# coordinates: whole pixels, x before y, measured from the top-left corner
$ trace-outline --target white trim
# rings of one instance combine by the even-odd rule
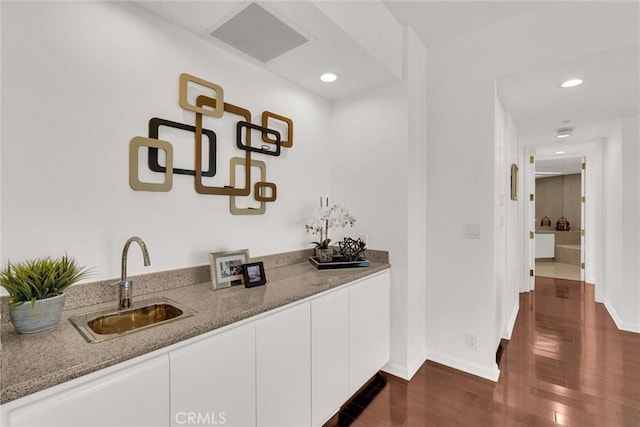
[[[587,231],[585,238],[584,252],[586,268],[584,272],[586,283],[595,283],[595,301],[602,301],[606,293],[606,287],[601,276],[604,269],[604,263],[603,256],[595,256],[595,242],[603,241],[604,231],[604,215],[602,211],[603,201],[603,145],[607,138],[595,138],[588,140],[565,144],[566,153],[560,156],[554,154],[555,147],[551,144],[545,144],[522,147],[526,157],[528,151],[535,151],[535,162],[546,159],[569,158],[581,157],[586,159],[587,166],[585,219],[583,226]],[[525,209],[525,233],[527,224],[535,224],[534,218],[535,214]],[[527,156],[524,167],[530,167]],[[530,190],[525,187],[525,192],[528,196]],[[531,280],[531,290],[533,290],[534,280]],[[527,257],[525,262],[529,262]]]
[[[426,362],[427,358],[427,356],[425,352],[417,357],[412,361],[408,364],[408,368],[409,378],[410,379],[415,375],[422,365]]]
[[[388,362],[381,370],[392,375],[408,381],[414,376],[427,359],[426,354],[417,358],[411,363],[409,363],[407,367],[394,363]]]
[[[427,353],[427,359],[461,371],[489,380],[496,382],[498,381],[500,375],[500,371],[496,363],[492,369],[469,361],[450,357],[436,353]]]
[[[407,368],[395,363],[389,362],[381,369],[382,371],[390,374],[396,377],[409,381],[410,379]]]
[[[512,335],[512,334],[520,307],[518,302],[514,308],[508,321],[502,338],[510,340]]]
[[[611,303],[605,298],[604,305],[608,312],[610,316],[616,325],[616,327],[620,330],[629,332],[640,333],[640,323],[635,324],[630,322],[626,322],[622,320],[616,311]]]

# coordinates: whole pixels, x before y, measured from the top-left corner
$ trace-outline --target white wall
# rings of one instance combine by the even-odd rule
[[[640,116],[628,118],[623,118],[621,122],[622,150],[623,150],[622,163],[623,178],[622,182],[623,204],[622,224],[623,232],[622,240],[623,254],[623,264],[621,288],[612,292],[610,301],[616,301],[612,304],[615,308],[620,320],[619,328],[640,333],[640,265],[637,261],[640,255],[640,170],[638,160],[640,156]]]
[[[507,290],[505,294],[505,312],[507,316],[503,333],[503,338],[510,339],[519,309],[519,294],[522,287],[522,279],[526,265],[523,250],[527,232],[524,223],[524,210],[527,197],[523,190],[523,176],[524,164],[528,159],[523,159],[521,147],[516,127],[511,115],[507,111],[506,134],[507,147],[506,154],[506,164],[516,163],[519,167],[518,190],[520,201],[508,203],[506,209],[507,245],[506,249],[507,255],[507,263],[506,280]],[[510,195],[510,179],[507,183],[509,189],[504,191]]]
[[[130,251],[130,275],[207,263],[207,252],[215,250],[249,248],[252,256],[307,247],[311,237],[304,232],[304,224],[317,205],[318,195],[329,194],[330,107],[329,103],[160,20],[131,4],[118,2],[4,3],[2,13],[2,125],[1,261],[67,253],[97,270],[92,280],[119,276],[119,257],[126,238],[139,234],[149,246],[152,266],[144,269],[137,250]],[[257,124],[262,111],[269,110],[294,119],[294,145],[280,157],[252,156],[267,163],[267,179],[278,184],[278,201],[269,204],[265,216],[234,216],[229,213],[229,197],[196,194],[192,176],[175,175],[172,191],[157,193],[133,191],[128,184],[128,148],[131,137],[146,136],[148,120],[155,116],[192,125],[195,115],[178,107],[178,75],[184,71],[223,86],[226,101],[250,109]],[[234,148],[233,131],[235,117],[226,115],[220,119],[205,118],[205,126],[218,132],[218,174],[209,185],[228,185],[228,158],[244,153]],[[179,167],[192,167],[192,143],[187,139],[173,143]]]
[[[426,204],[425,183],[425,166],[424,89],[425,49],[412,31],[408,30],[406,37],[408,73],[403,82],[389,85],[335,102],[333,106],[332,135],[332,194],[335,199],[343,201],[353,208],[358,220],[354,230],[345,230],[345,235],[367,234],[370,248],[382,247],[389,250],[392,267],[391,310],[391,360],[384,370],[406,379],[411,378],[425,360],[425,208]]]
[[[428,62],[425,47],[410,27],[406,32],[406,77],[409,104],[408,177],[407,181],[408,193],[408,219],[407,223],[408,243],[407,322],[408,334],[407,347],[407,363],[406,368],[410,377],[418,370],[426,358],[426,279],[427,263],[426,221],[427,199],[426,188],[427,176],[426,165],[427,157],[426,134],[426,70]]]
[[[605,144],[604,155],[604,199],[606,241],[605,277],[606,291],[604,303],[618,327],[623,330],[640,332],[640,270],[638,262],[640,251],[639,203],[640,189],[640,182],[637,159],[639,158],[640,132],[640,117],[620,119],[618,128],[611,133]]]
[[[343,201],[351,207],[358,220],[353,230],[345,230],[345,235],[367,234],[369,248],[383,247],[390,251],[391,273],[391,361],[401,366],[406,364],[406,345],[407,339],[406,318],[407,282],[408,278],[407,263],[407,174],[408,160],[407,97],[404,84],[398,83],[334,102],[333,110],[331,173],[332,177],[332,195],[335,200]],[[379,128],[378,123],[386,123]]]
[[[524,265],[523,242],[525,234],[523,220],[523,206],[528,203],[528,199],[522,190],[523,174],[525,170],[520,154],[521,150],[518,143],[518,136],[514,121],[496,94],[496,230],[496,257],[495,261],[496,277],[496,289],[500,286],[499,276],[502,283],[502,291],[496,293],[496,302],[501,321],[496,324],[498,337],[510,339],[519,308],[519,293],[524,272]],[[519,196],[517,201],[511,200],[511,164],[516,164],[519,169]]]
[[[427,74],[427,222],[427,257],[429,261],[427,275],[427,347],[429,359],[488,378],[496,379],[499,372],[495,363],[496,342],[495,319],[497,310],[494,283],[494,94],[493,76],[482,73],[473,73],[474,64],[464,53],[469,47],[444,44],[427,48],[427,58],[430,65]],[[481,228],[481,239],[464,239],[463,234],[464,224],[478,224]],[[465,336],[468,332],[478,337],[478,350],[465,347]]]
[[[506,155],[506,125],[507,121],[506,112],[496,92],[495,97],[495,112],[494,175],[494,202],[495,206],[494,227],[494,274],[496,306],[495,325],[495,341],[494,346],[497,347],[505,329],[506,309],[506,289],[507,254],[506,250],[507,242],[506,211],[506,204],[511,203],[510,196],[510,189],[505,184],[511,180],[507,178],[506,173],[511,170],[511,165],[507,166]]]

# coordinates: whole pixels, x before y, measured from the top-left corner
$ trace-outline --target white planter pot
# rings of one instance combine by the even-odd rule
[[[60,320],[65,303],[66,295],[62,294],[54,297],[36,301],[34,308],[30,302],[24,303],[14,308],[10,308],[10,317],[17,332],[25,334],[38,332],[54,328]]]

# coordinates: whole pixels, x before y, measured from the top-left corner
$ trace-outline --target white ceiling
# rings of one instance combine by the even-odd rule
[[[237,1],[231,0],[211,1],[152,1],[140,0],[133,3],[162,18],[215,45],[239,56],[325,98],[332,100],[351,95],[366,89],[385,84],[395,79],[394,73],[374,59],[366,49],[350,36],[311,1],[257,1],[258,4],[292,28],[311,40],[310,41],[264,64],[210,36],[212,31],[249,5],[251,1]],[[319,79],[320,74],[327,71],[337,72],[341,77],[337,82],[330,84],[323,83]],[[367,4],[363,2],[361,7],[367,8]]]
[[[412,26],[427,46],[449,41],[462,35],[514,20],[540,31],[532,37],[519,39],[525,54],[533,58],[546,58],[520,71],[497,75],[498,91],[501,100],[515,122],[521,140],[537,145],[558,143],[555,137],[555,130],[563,126],[566,119],[574,129],[573,135],[563,144],[603,137],[602,133],[606,126],[596,126],[600,122],[640,114],[640,10],[639,1],[564,1],[558,2],[536,1],[412,1],[386,0],[386,4],[399,21]],[[571,77],[582,77],[585,82],[579,87],[568,89],[559,88],[562,82]],[[501,30],[506,38],[519,36],[512,26],[502,25]]]
[[[542,143],[558,143],[554,136],[556,129],[567,126],[574,127],[572,138],[583,140],[603,136],[588,133],[594,123],[624,117],[640,115],[640,57],[638,44],[586,56],[548,65],[499,79],[499,91],[501,99],[510,112],[521,135],[528,135]],[[563,81],[573,77],[585,79],[583,85],[573,88],[564,89],[559,86]]]
[[[135,1],[137,5],[194,34],[277,74],[329,100],[333,100],[397,80],[399,74],[368,49],[362,38],[349,31],[344,23],[362,27],[368,20],[382,38],[393,35],[393,25],[410,25],[426,46],[438,45],[461,36],[517,19],[529,18],[540,33],[531,38],[540,42],[522,45],[535,56],[547,50],[556,52],[532,67],[510,74],[497,76],[499,96],[514,120],[520,136],[536,136],[540,142],[554,143],[553,133],[566,119],[575,129],[572,140],[594,138],[588,131],[595,122],[640,114],[640,10],[637,1],[570,2],[524,1],[375,1],[371,0],[347,2],[303,1],[262,1],[258,3],[311,41],[264,64],[236,51],[210,36],[210,32],[248,5],[250,1],[226,1]],[[549,35],[559,20],[553,13],[561,4],[568,13],[590,7],[598,20],[598,6],[612,9],[595,24],[577,18],[562,20],[562,39],[562,50]],[[579,75],[586,81],[582,86],[571,89],[559,89],[562,79]],[[318,75],[327,70],[336,71],[341,77],[335,84],[319,82]],[[393,23],[380,21],[380,5],[384,5]],[[505,39],[513,35],[506,32]]]
[[[500,80],[502,101],[511,106],[511,114],[516,121],[523,123],[521,132],[529,132],[541,127],[553,129],[562,125],[561,120],[584,121],[604,120],[622,117],[629,113],[638,114],[638,95],[640,91],[640,81],[638,74],[640,57],[637,44],[630,46],[570,60],[509,76]],[[583,78],[585,82],[580,87],[564,89],[559,86],[562,81],[574,76]]]
[[[577,158],[567,158],[543,160],[536,160],[535,165],[535,172],[536,178],[539,178],[555,176],[581,173],[582,158]]]
[[[428,46],[451,39],[462,34],[468,33],[542,6],[548,3],[544,1],[416,1],[387,0],[383,2],[400,23],[411,25],[414,30],[424,44]]]

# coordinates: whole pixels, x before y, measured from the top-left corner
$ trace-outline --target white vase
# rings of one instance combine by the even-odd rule
[[[10,308],[10,317],[17,332],[24,334],[33,333],[51,329],[55,327],[60,320],[64,306],[66,297],[65,293],[57,296],[36,301],[33,308],[31,302],[26,302],[16,307]]]

